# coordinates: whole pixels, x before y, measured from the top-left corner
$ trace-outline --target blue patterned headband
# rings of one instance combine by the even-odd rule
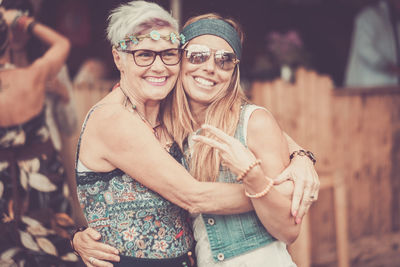
[[[182,33],[184,36],[185,43],[189,41],[196,37],[207,34],[214,35],[220,37],[226,41],[227,41],[234,51],[239,61],[241,57],[241,44],[239,36],[236,30],[228,23],[222,20],[218,19],[203,19],[192,23],[187,26],[183,28]]]

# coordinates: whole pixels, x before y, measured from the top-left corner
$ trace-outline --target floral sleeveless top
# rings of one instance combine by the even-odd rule
[[[107,172],[80,171],[76,168],[76,176],[78,197],[89,226],[101,233],[102,241],[118,249],[122,255],[140,258],[164,259],[178,257],[188,252],[193,244],[193,236],[187,211],[166,200],[157,193],[147,188],[119,169]],[[181,164],[182,154],[178,146],[175,142],[171,147],[169,153]],[[78,165],[80,142],[88,119],[96,107],[94,107],[89,113],[83,125],[81,135],[78,141],[77,154],[77,163]]]

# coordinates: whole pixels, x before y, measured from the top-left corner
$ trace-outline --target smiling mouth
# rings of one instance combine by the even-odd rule
[[[158,85],[162,85],[166,83],[167,77],[166,76],[162,77],[147,77],[144,79],[152,84]]]
[[[215,82],[199,77],[195,77],[194,80],[201,85],[208,87],[211,87],[215,85]]]

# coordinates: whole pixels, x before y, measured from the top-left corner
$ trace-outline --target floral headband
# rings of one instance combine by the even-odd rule
[[[127,49],[127,45],[130,41],[133,44],[138,44],[140,40],[141,41],[146,38],[151,38],[151,39],[156,41],[162,39],[166,40],[167,41],[171,41],[172,44],[179,43],[185,43],[185,38],[181,33],[180,35],[176,32],[172,32],[168,35],[162,35],[156,30],[152,30],[150,33],[142,35],[132,35],[128,36],[124,39],[118,42],[119,47],[124,50]]]

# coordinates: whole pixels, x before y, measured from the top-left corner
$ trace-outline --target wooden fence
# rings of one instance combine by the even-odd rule
[[[290,84],[279,80],[272,82],[257,82],[252,85],[250,93],[254,103],[264,106],[272,112],[282,128],[302,146],[314,152],[318,159],[316,167],[323,184],[335,185],[340,180],[345,188],[344,198],[333,194],[333,186],[322,188],[317,202],[312,206],[309,219],[311,259],[302,261],[315,266],[338,266],[337,256],[341,248],[343,256],[348,256],[351,266],[400,266],[400,88],[352,89],[335,89],[329,77],[321,76],[316,73],[300,69],[296,74],[296,83]],[[335,240],[349,239],[349,248],[337,247]],[[339,227],[334,224],[342,224],[343,233],[337,233]],[[348,214],[347,219],[340,218],[340,214]]]

